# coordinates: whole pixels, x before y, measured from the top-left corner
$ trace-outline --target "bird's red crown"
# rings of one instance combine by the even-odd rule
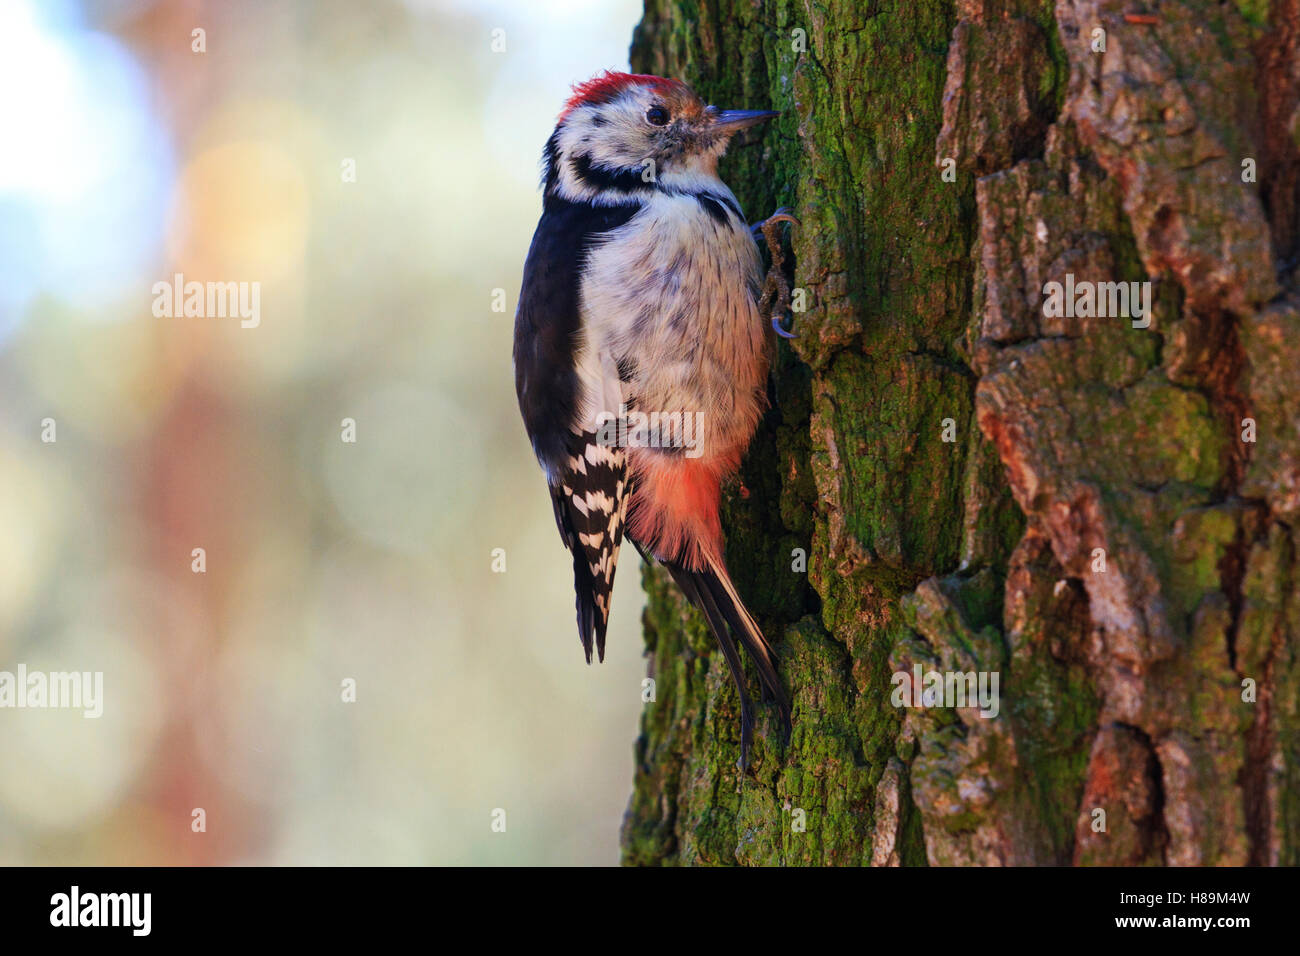
[[[565,104],[559,118],[562,122],[576,107],[588,104],[609,102],[622,92],[632,86],[648,86],[663,90],[666,94],[684,85],[679,81],[648,74],[632,74],[607,70],[586,81],[576,84],[572,88],[572,94]]]

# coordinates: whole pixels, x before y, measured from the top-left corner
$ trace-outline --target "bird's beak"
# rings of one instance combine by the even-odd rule
[[[714,107],[709,107],[714,116],[713,128],[717,131],[725,133],[729,135],[780,115],[777,111],[761,110],[719,110]]]

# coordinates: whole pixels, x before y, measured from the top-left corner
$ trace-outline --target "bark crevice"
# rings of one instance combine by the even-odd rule
[[[755,219],[781,204],[797,208],[794,283],[810,296],[774,371],[775,402],[724,510],[730,565],[776,647],[796,708],[790,746],[756,740],[756,774],[741,781],[734,765],[734,702],[705,633],[658,572],[648,571],[647,644],[663,691],[644,716],[636,784],[624,830],[625,860],[638,863],[1227,864],[1300,860],[1300,665],[1296,660],[1295,515],[1300,514],[1299,298],[1277,284],[1298,249],[1298,0],[1277,0],[1259,17],[1255,5],[1204,2],[1162,7],[1155,23],[1129,23],[1121,0],[880,2],[867,14],[851,3],[649,0],[632,48],[635,69],[681,77],[713,100],[784,111],[764,145],[728,156],[722,172]],[[915,667],[1000,675],[1001,711],[894,706],[894,676]],[[1151,283],[1149,326],[1120,315],[1057,313],[1044,307],[1050,282]],[[1092,49],[1097,27],[1106,30],[1106,52]],[[1242,175],[1254,156],[1258,182]]]

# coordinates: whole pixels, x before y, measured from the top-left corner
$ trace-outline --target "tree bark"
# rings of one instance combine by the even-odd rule
[[[782,110],[772,130],[734,148],[722,171],[753,220],[784,203],[797,209],[794,284],[808,294],[792,343],[780,345],[769,414],[724,502],[728,565],[776,649],[795,707],[793,736],[783,743],[774,709],[763,706],[749,774],[738,771],[738,700],[710,636],[659,569],[646,570],[645,637],[656,699],[646,705],[623,841],[626,864],[1295,864],[1300,861],[1300,682],[1295,518],[1300,511],[1300,299],[1296,292],[1300,0],[1168,3],[977,0],[648,0],[631,49],[635,70],[680,77],[718,105]],[[1051,316],[1044,286],[1072,281],[1152,283],[1150,327],[1123,318]],[[1000,709],[894,706],[895,673],[926,670],[999,674]]]

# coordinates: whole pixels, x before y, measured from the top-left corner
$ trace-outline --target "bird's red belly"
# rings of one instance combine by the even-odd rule
[[[721,481],[739,465],[740,449],[725,455],[693,459],[680,455],[668,455],[648,449],[631,449],[628,462],[633,475],[628,517],[628,535],[659,559],[679,563],[693,570],[704,568],[710,555],[719,561],[722,556],[723,541],[719,514]]]

